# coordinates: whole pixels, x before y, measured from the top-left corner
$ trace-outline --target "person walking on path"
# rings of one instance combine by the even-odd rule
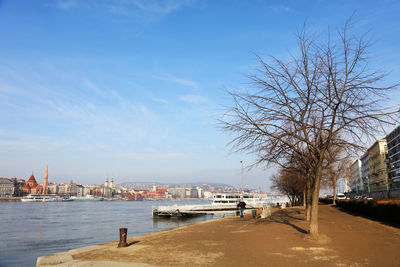
[[[240,208],[240,218],[244,218],[244,210],[246,206],[246,204],[243,200],[242,198],[237,205],[238,208]]]

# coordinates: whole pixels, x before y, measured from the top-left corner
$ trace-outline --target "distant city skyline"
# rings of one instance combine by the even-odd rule
[[[0,177],[28,179],[33,170],[36,178],[42,181],[47,163],[49,167],[49,182],[66,182],[77,179],[80,183],[97,184],[103,183],[106,177],[117,179],[116,183],[142,181],[166,183],[185,183],[198,181],[223,183],[241,187],[241,160],[248,166],[254,163],[255,156],[233,152],[227,145],[232,136],[219,130],[218,119],[231,102],[226,89],[245,90],[249,82],[245,75],[253,73],[257,63],[254,53],[263,56],[272,55],[284,59],[296,51],[295,32],[306,22],[309,29],[323,35],[340,27],[354,13],[354,33],[363,33],[370,30],[374,43],[370,51],[372,67],[390,72],[388,83],[397,83],[400,77],[399,24],[400,3],[396,1],[237,1],[175,0],[164,1],[142,0],[123,1],[75,0],[16,1],[2,0],[0,4],[0,106]],[[244,185],[269,191],[269,178],[274,171],[257,167],[245,172]],[[397,90],[388,102],[398,101],[400,95]]]

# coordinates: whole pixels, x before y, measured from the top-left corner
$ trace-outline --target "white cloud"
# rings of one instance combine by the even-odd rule
[[[24,152],[28,152],[32,151],[36,152],[40,151],[42,153],[46,151],[53,151],[66,148],[71,146],[72,144],[71,142],[64,139],[54,138],[46,136],[32,136],[24,134],[15,134],[14,140],[0,140],[0,148],[7,149],[12,149],[13,152],[23,151]]]
[[[119,95],[115,90],[110,90],[109,93],[117,100],[122,104],[126,104],[124,98]]]
[[[132,106],[132,111],[135,113],[139,114],[145,119],[153,119],[157,117],[146,105],[139,103],[136,104]]]
[[[86,79],[84,82],[86,86],[94,92],[98,94],[102,93],[101,92],[101,89],[96,85],[92,82]]]
[[[190,94],[186,95],[183,95],[179,96],[179,100],[180,100],[187,103],[192,104],[196,104],[203,103],[207,102],[207,98],[204,97],[200,95],[195,95]]]
[[[121,153],[120,156],[122,158],[140,160],[157,160],[180,159],[184,159],[188,157],[186,154],[180,153]]]
[[[187,79],[180,78],[173,76],[169,74],[165,74],[167,75],[157,76],[151,76],[155,79],[162,80],[162,81],[166,81],[174,83],[185,86],[192,87],[196,87],[198,86],[197,83],[191,80]]]
[[[275,6],[270,7],[272,11],[279,13],[284,12],[289,12],[293,10],[289,7],[284,5],[277,5]]]
[[[144,11],[147,11],[153,13],[168,14],[178,9],[188,1],[176,0],[159,1],[141,0],[133,0],[132,3],[134,5],[140,9]]]
[[[108,138],[112,139],[105,144],[115,142],[114,138],[119,140],[123,139],[131,144],[140,145],[144,142],[157,143],[165,137],[160,135],[162,131],[154,131],[155,127],[162,128],[162,122],[158,114],[143,102],[133,98],[131,92],[125,95],[123,90],[109,89],[97,80],[93,81],[85,77],[77,77],[73,75],[66,75],[67,79],[62,79],[57,76],[57,82],[42,80],[38,74],[43,68],[41,64],[39,68],[16,64],[3,64],[0,60],[0,98],[0,102],[5,108],[0,111],[1,121],[5,123],[11,116],[19,121],[18,130],[23,122],[35,129],[29,133],[33,136],[43,135],[47,136],[57,133],[58,139],[67,136],[78,144],[86,142],[80,141],[82,136],[91,136],[89,143],[101,143]],[[35,126],[44,123],[51,124],[51,134],[48,134]],[[2,140],[13,139],[13,135],[7,135]],[[55,66],[52,72],[59,72]],[[4,143],[0,145],[4,146],[12,143]]]
[[[54,2],[54,6],[58,8],[66,10],[78,7],[78,4],[76,0],[58,0]]]
[[[26,142],[18,141],[10,141],[0,140],[0,147],[3,146],[19,146],[23,147],[21,146],[26,146],[27,144]]]
[[[166,105],[170,104],[169,103],[167,100],[159,98],[153,98],[153,101],[159,103]]]
[[[49,5],[59,9],[68,10],[76,8],[85,9],[91,11],[95,10],[116,16],[123,16],[146,22],[150,22],[164,17],[186,6],[194,6],[192,5],[198,1],[194,0],[113,0],[109,1],[103,0],[87,0],[83,1],[71,0],[55,0]]]

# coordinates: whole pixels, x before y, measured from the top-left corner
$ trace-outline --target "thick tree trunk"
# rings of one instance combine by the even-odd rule
[[[306,220],[309,221],[311,220],[311,208],[312,198],[311,191],[310,189],[307,197],[306,215]]]
[[[306,207],[306,190],[304,190],[303,193],[303,200],[302,198],[303,203],[303,207]]]
[[[319,199],[320,183],[322,175],[322,163],[319,163],[316,169],[314,185],[312,189],[312,195],[310,219],[310,233],[311,237],[316,238],[318,237],[318,232],[319,234],[318,227],[318,213]]]
[[[311,182],[308,178],[306,186],[306,220],[309,221],[310,221],[311,215],[311,204],[312,200],[311,187]]]
[[[336,179],[334,179],[333,182],[333,205],[336,205]]]

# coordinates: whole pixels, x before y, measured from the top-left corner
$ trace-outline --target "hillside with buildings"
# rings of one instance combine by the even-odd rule
[[[110,179],[106,178],[104,183],[99,185],[97,184],[90,185],[82,184],[72,181],[69,183],[56,183],[52,182],[39,184],[33,173],[28,179],[10,178],[0,178],[0,197],[22,197],[31,194],[50,194],[67,195],[77,197],[93,196],[96,197],[103,197],[107,199],[124,200],[145,200],[182,199],[211,199],[214,193],[227,193],[240,192],[239,188],[229,185],[223,184],[209,183],[168,184],[164,184],[144,182],[126,182],[119,184],[115,184],[114,177]],[[247,192],[260,192],[256,190],[246,189]],[[47,178],[42,180],[47,182]]]

